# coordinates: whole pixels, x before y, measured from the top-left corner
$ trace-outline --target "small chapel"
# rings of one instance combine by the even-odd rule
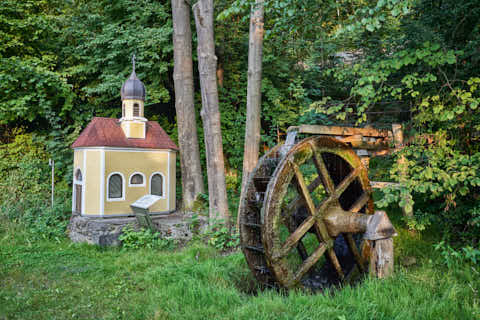
[[[87,217],[111,217],[134,216],[130,205],[144,196],[151,194],[156,201],[150,209],[150,214],[155,215],[173,213],[176,209],[175,187],[176,183],[176,157],[178,148],[158,123],[154,121],[148,121],[144,115],[144,106],[146,91],[144,84],[138,78],[135,72],[135,61],[133,58],[133,70],[131,74],[121,87],[122,115],[121,119],[94,117],[71,146],[74,151],[72,209],[74,213]]]

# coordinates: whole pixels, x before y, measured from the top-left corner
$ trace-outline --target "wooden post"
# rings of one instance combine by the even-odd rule
[[[370,275],[380,278],[385,278],[391,276],[393,273],[394,267],[393,238],[386,238],[372,241],[372,247],[370,253],[370,262],[369,271]]]
[[[392,124],[392,130],[395,147],[398,151],[403,147],[404,141],[402,126],[401,124]],[[400,175],[399,182],[401,184],[405,184],[407,179],[407,168],[408,170],[407,161],[403,155],[398,158],[397,164],[400,170],[399,175]],[[402,207],[402,212],[405,217],[413,217],[413,209],[411,206],[407,208]],[[404,199],[405,201],[409,201],[409,199]]]
[[[204,129],[204,137],[206,149],[209,201],[209,217],[213,220],[223,219],[229,228],[230,226],[230,218],[226,190],[225,171],[220,119],[218,92],[216,73],[217,59],[215,52],[213,21],[213,0],[200,0],[193,5],[193,9],[198,39],[197,50],[202,103],[201,115]]]
[[[54,179],[55,163],[53,159],[49,159],[49,164],[51,167],[51,206],[53,209],[54,203]]]

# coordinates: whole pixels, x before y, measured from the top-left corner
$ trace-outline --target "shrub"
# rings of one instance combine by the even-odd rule
[[[220,221],[216,221],[213,223],[211,223],[209,229],[205,235],[208,244],[212,246],[218,250],[226,250],[236,248],[240,243],[239,233],[233,233]]]
[[[122,233],[119,238],[122,243],[122,247],[125,249],[138,249],[142,248],[159,249],[172,249],[174,246],[174,241],[170,239],[164,239],[160,238],[160,234],[149,229],[144,229],[136,230],[131,226],[126,226],[122,231]]]

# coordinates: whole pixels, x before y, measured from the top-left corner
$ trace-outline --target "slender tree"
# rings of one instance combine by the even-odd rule
[[[250,174],[256,166],[258,160],[260,139],[260,124],[261,102],[261,88],[262,66],[263,39],[264,27],[264,0],[256,0],[255,4],[252,9],[250,20],[249,42],[248,63],[247,105],[246,123],[245,130],[245,136],[241,198],[243,198],[247,181]]]
[[[174,60],[174,68],[175,104],[177,117],[178,131],[178,137],[180,149],[183,205],[184,209],[191,209],[196,198],[199,194],[204,192],[203,180],[200,162],[198,139],[197,135],[194,102],[193,66],[192,57],[192,37],[190,23],[190,7],[186,4],[184,0],[172,0],[173,30]]]
[[[198,53],[198,66],[200,78],[202,104],[201,115],[203,123],[206,152],[209,199],[209,215],[211,219],[223,219],[228,226],[230,226],[228,205],[226,189],[224,159],[220,121],[218,91],[216,74],[217,60],[215,53],[213,22],[213,0],[199,0],[193,7],[198,39],[197,51]]]

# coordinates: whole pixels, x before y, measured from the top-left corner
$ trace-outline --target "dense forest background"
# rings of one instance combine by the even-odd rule
[[[394,122],[405,124],[410,144],[400,153],[408,159],[408,180],[402,188],[386,189],[379,206],[399,205],[405,207],[414,205],[415,218],[407,221],[411,229],[420,230],[433,223],[444,223],[446,239],[477,246],[480,235],[480,59],[480,7],[477,0],[282,0],[265,2],[265,25],[262,90],[262,150],[281,142],[288,126],[300,124],[329,124],[388,127]],[[174,105],[172,25],[171,8],[169,1],[153,0],[2,0],[0,7],[0,211],[6,216],[42,227],[51,224],[63,224],[71,207],[72,153],[69,147],[93,116],[120,117],[120,87],[131,71],[130,57],[134,52],[137,57],[137,74],[147,87],[146,118],[158,121],[171,136],[176,139],[175,109]],[[229,198],[234,213],[240,189],[244,141],[249,17],[252,0],[224,0],[215,2],[215,33],[221,119]],[[385,179],[397,180],[399,169],[391,157],[378,162],[376,174]],[[56,205],[49,209],[49,157],[56,161]],[[198,130],[204,170],[203,129],[198,115]],[[201,107],[198,78],[195,73],[197,111]],[[50,236],[57,236],[62,232],[55,228]],[[38,212],[49,213],[39,217]]]

